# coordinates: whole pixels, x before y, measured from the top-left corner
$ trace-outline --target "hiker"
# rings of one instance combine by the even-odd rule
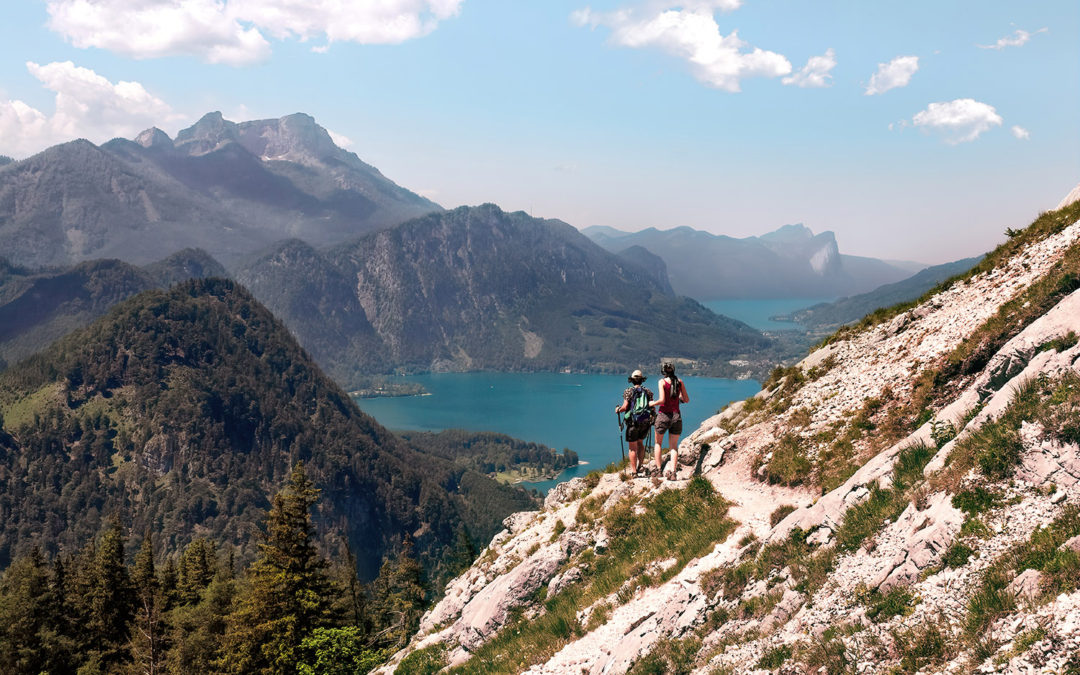
[[[668,433],[672,467],[665,476],[668,480],[675,480],[678,464],[678,446],[682,429],[682,421],[679,403],[689,403],[689,398],[685,385],[675,374],[673,363],[665,362],[661,368],[662,377],[658,382],[659,399],[655,403],[658,409],[655,424],[655,461],[658,472],[662,471],[662,442],[664,433]]]
[[[645,464],[645,450],[643,442],[647,436],[652,423],[653,413],[653,392],[644,386],[645,377],[640,370],[635,370],[627,380],[632,385],[624,391],[622,404],[616,408],[616,413],[623,413],[626,424],[625,437],[629,445],[629,456],[631,475],[636,475],[639,467]]]

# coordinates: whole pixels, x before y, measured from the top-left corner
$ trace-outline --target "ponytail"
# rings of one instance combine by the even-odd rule
[[[677,399],[679,398],[679,389],[680,383],[678,378],[675,374],[674,368],[672,363],[668,362],[663,364],[661,370],[662,374],[669,378],[671,385],[671,392],[673,397]]]

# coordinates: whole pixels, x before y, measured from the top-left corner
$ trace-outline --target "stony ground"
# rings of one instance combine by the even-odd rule
[[[610,506],[630,496],[643,499],[662,490],[680,487],[698,469],[732,505],[729,514],[741,523],[736,532],[661,585],[612,594],[578,613],[582,627],[601,603],[611,607],[607,620],[575,639],[528,673],[623,673],[667,639],[701,638],[694,672],[756,672],[763,657],[791,650],[773,669],[799,673],[798,656],[830,636],[850,665],[845,672],[890,672],[901,664],[905,639],[931,626],[950,643],[948,658],[925,672],[1063,672],[1080,645],[1080,592],[1042,598],[1030,579],[1017,581],[1018,608],[991,625],[979,656],[970,640],[960,641],[970,596],[995,559],[1080,501],[1080,448],[1048,441],[1035,426],[1023,428],[1023,463],[1011,479],[989,486],[1007,496],[1003,503],[985,514],[983,534],[960,533],[966,516],[952,505],[950,492],[923,489],[895,522],[885,522],[867,546],[837,556],[827,582],[809,594],[801,592],[787,570],[778,570],[731,600],[702,589],[708,578],[739,563],[756,542],[783,542],[796,527],[816,546],[829,547],[848,510],[866,500],[874,487],[888,489],[897,454],[917,441],[933,445],[931,423],[873,457],[842,485],[826,494],[762,483],[753,475],[756,460],[781,434],[794,430],[806,437],[851,417],[868,400],[890,390],[899,399],[907,395],[918,369],[950,352],[1005,303],[1051,269],[1080,235],[1080,222],[1031,247],[1005,265],[961,283],[888,322],[815,352],[798,366],[806,373],[817,367],[819,376],[791,394],[788,408],[778,414],[745,414],[738,405],[707,421],[681,444],[678,481],[605,475],[590,489],[581,478],[562,484],[549,495],[542,511],[513,515],[472,568],[448,586],[445,597],[426,616],[416,639],[379,672],[390,673],[404,655],[431,645],[446,644],[451,665],[468,664],[472,653],[498,632],[519,608],[538,614],[537,590],[547,585],[547,598],[575,583],[583,551],[604,555],[610,539],[597,519],[577,524],[577,513],[585,494]],[[1035,347],[1072,330],[1080,334],[1079,290],[1003,347],[982,373],[937,416],[961,426],[959,438],[941,448],[925,470],[928,476],[941,471],[956,442],[991,422],[1007,407],[1014,387],[1029,377],[1080,371],[1080,345],[1035,354]],[[904,589],[912,598],[905,611],[879,622],[867,617],[868,593]],[[769,598],[766,612],[712,624],[709,619],[753,599]],[[942,565],[942,555],[957,540],[973,549],[968,562],[955,568]],[[769,516],[780,505],[800,507],[773,527]],[[797,424],[790,418],[800,409],[810,418]],[[658,559],[650,564],[660,568],[673,562]]]

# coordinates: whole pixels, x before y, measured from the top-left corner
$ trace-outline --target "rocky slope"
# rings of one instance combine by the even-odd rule
[[[825,327],[833,329],[850,322],[858,320],[876,310],[915,300],[949,278],[965,273],[979,262],[982,258],[974,257],[925,268],[907,279],[878,287],[870,292],[843,298],[830,303],[822,303],[791,313],[790,319],[813,329]]]
[[[666,264],[674,292],[702,301],[732,298],[773,298],[845,296],[867,292],[883,284],[895,282],[910,276],[911,271],[876,259],[841,254],[833,232],[814,233],[803,225],[787,225],[759,237],[736,238],[716,235],[687,227],[659,230],[652,228],[633,233],[602,227],[588,227],[582,232],[608,250],[621,251],[631,246],[640,246],[660,257]]]
[[[870,325],[842,332],[793,367],[777,370],[757,396],[729,407],[682,440],[677,481],[599,474],[562,484],[548,496],[543,510],[513,515],[471,569],[448,585],[445,596],[425,617],[418,636],[380,672],[421,662],[441,664],[451,672],[608,673],[700,673],[1073,672],[1080,662],[1080,343],[1080,205],[1041,216],[966,275],[919,304]]]
[[[22,266],[62,265],[108,256],[141,265],[188,247],[200,247],[228,266],[278,240],[298,236],[317,246],[332,245],[440,208],[435,204],[394,184],[352,153],[335,146],[328,133],[305,113],[237,124],[223,119],[220,113],[209,113],[193,126],[178,133],[175,140],[156,128],[141,133],[135,140],[115,139],[99,147],[82,139],[59,145],[23,160],[0,165],[0,249],[11,262]]]

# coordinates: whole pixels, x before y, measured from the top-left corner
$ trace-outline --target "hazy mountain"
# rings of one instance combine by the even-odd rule
[[[663,259],[644,248],[640,246],[635,245],[618,252],[618,256],[629,262],[640,265],[650,272],[651,276],[658,282],[665,293],[674,295],[667,272],[667,267]]]
[[[323,494],[316,519],[325,543],[347,541],[364,578],[373,578],[385,553],[410,532],[432,571],[464,526],[474,541],[488,541],[509,512],[534,507],[528,495],[438,457],[419,454],[361,412],[338,386],[320,372],[281,324],[246,291],[231,281],[212,279],[187,282],[166,291],[148,291],[124,302],[105,317],[0,375],[0,488],[4,513],[0,521],[0,566],[35,543],[49,550],[74,550],[99,531],[106,517],[115,516],[129,532],[153,531],[157,542],[172,552],[199,535],[239,547],[242,559],[252,557],[257,522],[297,461],[302,460]]]
[[[281,317],[320,362],[345,383],[356,374],[407,369],[611,370],[638,367],[668,356],[713,363],[768,346],[766,337],[742,323],[714,315],[692,300],[677,297],[647,268],[606,252],[566,223],[504,212],[492,204],[431,214],[320,253],[298,241],[284,244],[239,269],[237,277]]]
[[[439,209],[437,205],[392,183],[354,154],[337,147],[325,130],[304,114],[237,124],[223,119],[220,113],[211,113],[172,139],[156,128],[142,132],[134,141],[115,139],[98,148],[84,139],[55,146],[27,159],[0,166],[0,248],[13,263],[29,266],[63,265],[93,258],[112,257],[141,265],[187,247],[200,247],[228,265],[282,238],[300,237],[318,246],[329,245]]]
[[[197,249],[186,249],[153,264],[140,268],[115,259],[93,260],[67,267],[32,270],[16,267],[0,258],[0,357],[11,364],[42,349],[55,340],[103,315],[115,304],[141,291],[170,285],[188,279],[225,275],[225,269],[205,252]]]
[[[821,303],[793,313],[790,319],[813,328],[834,327],[855,321],[880,308],[884,308],[914,300],[944,281],[954,276],[966,272],[977,264],[983,258],[980,256],[926,268],[909,278],[899,282],[884,285],[870,292],[841,299],[831,303]]]
[[[621,251],[632,245],[644,247],[664,260],[674,292],[703,300],[743,298],[815,297],[853,294],[868,291],[882,284],[898,281],[910,275],[910,271],[876,259],[841,254],[833,233],[828,231],[816,235],[803,225],[786,225],[762,236],[738,239],[683,227],[666,230],[651,228],[634,233],[623,232],[609,227],[589,227],[582,232],[609,251]]]

